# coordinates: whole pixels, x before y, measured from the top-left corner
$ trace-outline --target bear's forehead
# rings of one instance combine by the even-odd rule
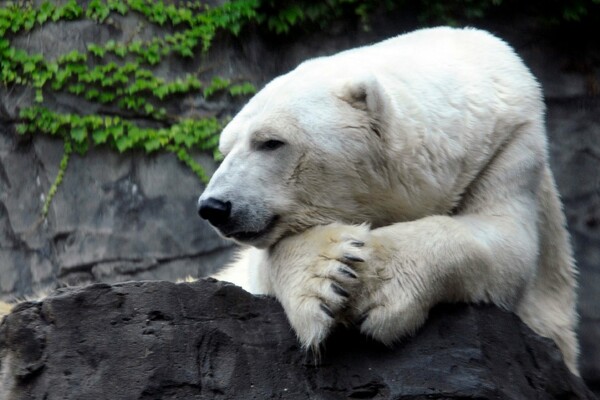
[[[247,143],[256,135],[270,136],[288,139],[313,131],[333,129],[335,124],[339,123],[338,108],[339,100],[336,96],[335,88],[343,85],[345,74],[334,74],[327,70],[324,63],[311,61],[300,66],[289,73],[275,79],[268,84],[252,98],[225,128],[221,134],[220,149],[223,153],[227,153],[238,143]]]
[[[294,134],[301,129],[301,123],[297,114],[290,112],[284,108],[279,107],[276,109],[269,109],[262,112],[250,113],[245,117],[241,116],[234,118],[227,126],[222,133],[221,138],[221,147],[231,148],[236,142],[247,142],[253,140],[292,139],[289,136]]]

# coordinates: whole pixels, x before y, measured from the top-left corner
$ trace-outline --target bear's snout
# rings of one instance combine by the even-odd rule
[[[248,199],[237,199],[235,204],[231,201],[215,197],[202,195],[198,201],[198,213],[200,217],[206,220],[218,231],[221,236],[238,242],[255,246],[260,246],[265,245],[263,243],[271,244],[269,235],[273,230],[279,221],[279,216],[268,212],[268,208],[262,207],[255,202],[251,202],[243,201]]]
[[[203,200],[201,199],[198,203],[198,212],[201,218],[208,220],[211,224],[217,228],[227,223],[231,214],[232,205],[230,201],[224,201],[211,197]]]

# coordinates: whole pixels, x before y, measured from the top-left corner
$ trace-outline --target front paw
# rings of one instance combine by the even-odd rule
[[[398,304],[389,303],[387,304],[380,304],[371,306],[361,313],[358,319],[359,328],[362,333],[386,345],[391,345],[400,339],[405,336],[414,334],[417,329],[425,322],[428,312],[428,308],[415,304],[411,306],[405,306]]]
[[[285,239],[277,245],[273,256],[280,267],[277,276],[276,294],[283,305],[289,320],[303,346],[318,354],[319,346],[337,323],[344,323],[349,320],[351,313],[347,308],[358,294],[361,286],[361,275],[370,253],[368,242],[369,229],[365,226],[352,226],[336,224],[313,228],[300,235]]]
[[[402,268],[395,269],[392,262],[387,262],[373,268],[371,276],[364,279],[362,295],[358,297],[353,309],[355,321],[362,333],[384,344],[389,345],[407,335],[413,334],[425,321],[431,306],[431,298],[428,294],[430,290],[423,277],[419,275],[416,269]]]

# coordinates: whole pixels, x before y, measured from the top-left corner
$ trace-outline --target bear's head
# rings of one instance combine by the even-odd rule
[[[207,220],[225,237],[246,244],[261,248],[269,247],[286,235],[303,231],[310,227],[335,221],[347,223],[368,223],[375,226],[381,226],[397,218],[398,206],[390,194],[390,175],[385,134],[390,100],[376,79],[369,75],[345,79],[329,76],[317,65],[301,66],[294,71],[276,79],[255,95],[222,132],[219,146],[224,159],[198,201],[198,210],[201,217]]]

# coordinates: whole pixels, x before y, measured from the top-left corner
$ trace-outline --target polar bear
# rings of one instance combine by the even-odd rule
[[[233,282],[253,293],[273,295],[280,301],[302,345],[317,350],[336,324],[356,325],[363,333],[388,345],[413,332],[424,323],[430,308],[438,302],[487,302],[514,312],[537,333],[555,340],[572,372],[577,373],[575,269],[564,216],[548,161],[542,92],[534,76],[505,42],[482,30],[439,27],[412,32],[376,44],[302,62],[295,70],[273,80],[257,93],[222,132],[219,147],[225,157],[198,201],[199,213],[225,237],[247,246],[236,262],[216,276]]]

